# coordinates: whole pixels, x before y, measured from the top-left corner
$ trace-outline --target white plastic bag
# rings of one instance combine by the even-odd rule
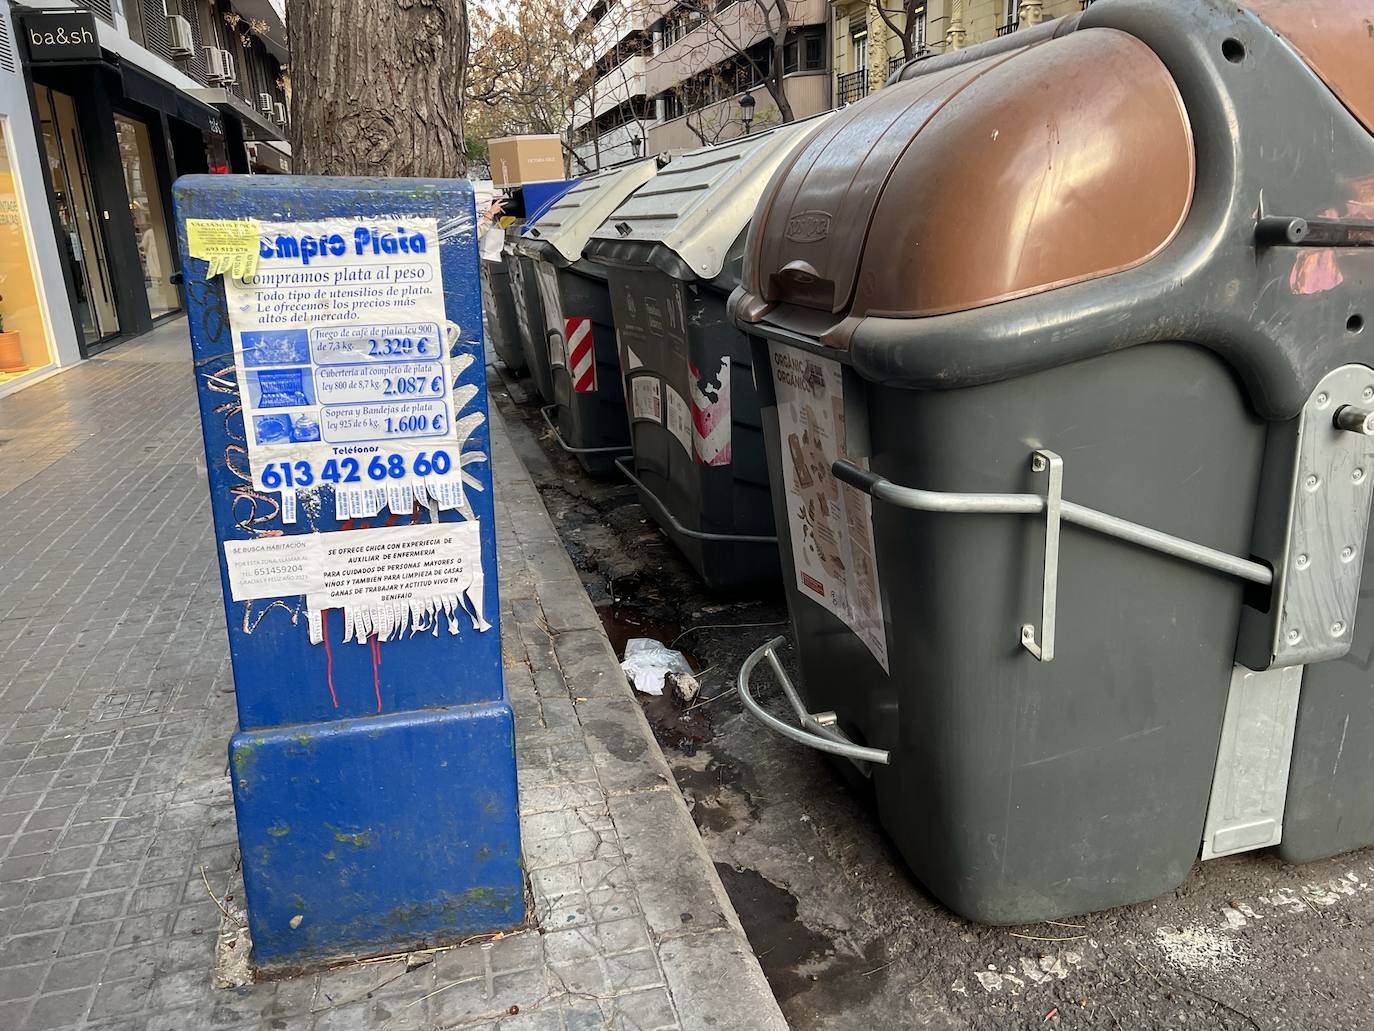
[[[627,641],[622,669],[634,688],[642,693],[658,696],[663,694],[665,677],[670,672],[691,673],[691,667],[681,652],[669,648],[654,639],[638,638]]]

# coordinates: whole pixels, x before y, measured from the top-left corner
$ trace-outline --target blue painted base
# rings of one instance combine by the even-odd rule
[[[255,961],[265,967],[304,965],[351,954],[381,953],[451,941],[476,933],[510,928],[522,923],[525,914],[520,847],[512,712],[501,702],[237,733],[230,742],[230,762]]]

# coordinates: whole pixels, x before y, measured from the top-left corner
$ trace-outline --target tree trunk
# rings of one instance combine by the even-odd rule
[[[291,140],[294,171],[304,175],[463,177],[467,168],[463,126],[463,88],[468,52],[467,0],[287,0],[292,92]]]
[[[772,41],[772,55],[771,66],[765,82],[766,88],[777,106],[782,124],[795,121],[795,115],[786,94],[784,76],[785,44],[787,28],[785,23],[782,30],[775,35]]]

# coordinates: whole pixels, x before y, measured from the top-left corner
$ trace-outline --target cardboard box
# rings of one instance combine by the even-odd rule
[[[558,135],[521,135],[488,140],[488,155],[493,185],[500,190],[531,184],[559,181],[565,178],[562,142]]]

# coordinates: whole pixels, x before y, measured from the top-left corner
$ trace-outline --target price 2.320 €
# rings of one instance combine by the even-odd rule
[[[329,459],[316,469],[315,464],[307,460],[274,462],[263,469],[261,477],[262,486],[267,489],[304,488],[326,483],[331,484],[373,482],[448,474],[452,468],[452,459],[447,451],[437,450],[432,452],[419,452],[407,463],[406,457],[400,454],[374,455],[365,463],[356,458]]]

